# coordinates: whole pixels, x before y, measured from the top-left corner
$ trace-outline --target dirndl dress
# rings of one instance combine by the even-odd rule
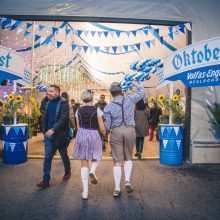
[[[73,157],[74,159],[87,160],[101,160],[102,158],[102,142],[100,134],[98,130],[98,128],[94,128],[94,126],[85,127],[84,121],[83,120],[85,111],[87,111],[87,118],[88,116],[88,112],[92,111],[91,112],[90,125],[93,123],[91,123],[92,117],[94,117],[96,117],[96,121],[97,119],[97,114],[92,114],[92,112],[96,111],[97,113],[97,108],[93,106],[84,106],[81,108],[84,108],[83,110],[79,109],[76,113],[76,117],[78,117],[80,122],[80,127],[77,132],[76,139],[75,137],[74,150]],[[101,114],[98,109],[98,116]],[[86,108],[87,107],[92,107],[96,109],[89,108]],[[93,118],[93,119],[94,122],[94,118]]]

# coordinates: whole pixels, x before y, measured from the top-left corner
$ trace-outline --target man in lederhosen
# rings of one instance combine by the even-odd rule
[[[115,82],[111,84],[110,89],[111,94],[113,97],[113,101],[106,106],[104,110],[105,122],[106,129],[109,134],[111,129],[110,139],[110,143],[113,159],[114,166],[113,167],[113,173],[115,184],[115,189],[113,195],[115,197],[119,197],[121,193],[120,185],[121,179],[121,166],[124,161],[125,185],[126,191],[129,193],[133,191],[133,188],[130,182],[130,178],[132,169],[132,158],[133,148],[135,143],[136,133],[135,134],[134,108],[135,104],[145,96],[145,88],[133,81],[133,89],[136,87],[137,91],[134,95],[123,96],[122,88],[119,82]]]

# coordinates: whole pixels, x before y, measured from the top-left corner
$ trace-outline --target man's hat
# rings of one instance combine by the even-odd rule
[[[113,82],[110,87],[110,92],[121,92],[122,91],[122,87],[121,87],[120,83],[116,82]]]

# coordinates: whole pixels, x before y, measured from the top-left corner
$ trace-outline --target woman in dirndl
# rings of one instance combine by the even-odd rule
[[[77,127],[78,129],[75,141],[74,148],[73,158],[81,160],[81,176],[83,188],[82,197],[84,199],[88,199],[88,180],[90,176],[91,184],[97,184],[97,178],[95,172],[99,162],[102,158],[102,140],[100,135],[100,131],[104,138],[106,137],[106,132],[105,127],[103,121],[103,112],[98,108],[93,105],[93,91],[89,90],[86,90],[82,93],[81,98],[85,105],[81,107],[77,110],[76,115]],[[89,163],[91,160],[91,167],[89,172]]]

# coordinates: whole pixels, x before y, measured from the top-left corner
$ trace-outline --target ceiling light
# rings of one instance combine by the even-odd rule
[[[52,11],[57,12],[62,11],[68,9],[74,5],[69,3],[64,3],[62,4],[57,4],[49,8],[48,9]]]

